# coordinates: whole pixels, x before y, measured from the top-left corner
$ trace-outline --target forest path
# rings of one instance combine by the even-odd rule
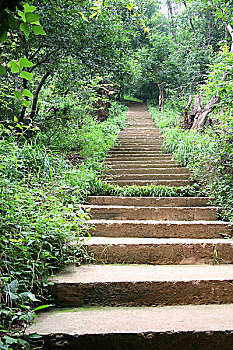
[[[46,312],[29,328],[28,333],[37,332],[43,336],[45,349],[125,350],[206,349],[232,349],[233,339],[233,282],[233,245],[231,240],[223,239],[220,233],[233,233],[230,224],[216,220],[217,209],[209,204],[209,198],[199,197],[175,197],[171,198],[94,196],[89,198],[85,208],[91,208],[91,224],[95,225],[92,236],[84,239],[84,244],[89,253],[95,257],[94,263],[89,265],[71,266],[53,280],[54,285],[50,287],[50,292],[54,297],[59,308]],[[189,172],[162,150],[162,136],[151,120],[145,104],[130,104],[127,121],[127,128],[120,133],[115,147],[109,152],[106,162],[109,167],[108,181],[121,186],[128,184],[150,184],[183,185],[190,183]],[[218,256],[221,264],[216,264]]]

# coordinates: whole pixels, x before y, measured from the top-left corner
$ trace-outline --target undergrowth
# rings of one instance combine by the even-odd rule
[[[176,158],[180,161],[183,166],[188,166],[194,179],[199,183],[203,192],[214,198],[213,204],[222,208],[221,215],[224,220],[233,221],[233,210],[232,206],[233,196],[233,131],[232,118],[227,114],[222,116],[216,113],[214,123],[212,127],[206,128],[204,132],[200,133],[194,130],[183,131],[179,125],[182,115],[173,110],[166,108],[164,113],[159,112],[158,108],[149,106],[149,109],[156,126],[160,128],[164,136],[164,150],[167,152],[172,152]]]
[[[88,234],[88,213],[83,210],[81,204],[90,192],[93,183],[98,182],[99,177],[103,171],[103,160],[108,150],[114,143],[118,133],[125,124],[125,107],[118,104],[113,104],[110,116],[105,122],[101,123],[94,118],[86,118],[81,129],[72,128],[72,139],[67,145],[66,132],[71,136],[71,131],[66,128],[62,136],[52,145],[41,142],[46,140],[46,135],[37,134],[35,139],[29,142],[21,136],[20,143],[13,133],[6,135],[6,130],[2,127],[0,143],[0,210],[1,222],[0,253],[1,293],[0,315],[1,349],[12,349],[31,348],[26,339],[12,337],[16,333],[24,333],[25,329],[35,316],[35,312],[50,305],[51,303],[47,288],[50,276],[65,265],[73,263],[80,263],[89,259],[78,239],[82,236]],[[80,154],[86,159],[78,166],[74,166],[65,159],[64,149],[68,150],[74,147],[76,142],[79,146]]]

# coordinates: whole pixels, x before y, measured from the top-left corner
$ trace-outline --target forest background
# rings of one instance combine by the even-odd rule
[[[222,0],[168,0],[164,1],[138,0],[73,1],[67,0],[10,1],[0,0],[0,49],[1,53],[0,70],[1,83],[0,96],[0,204],[1,226],[0,250],[1,294],[0,317],[1,349],[16,349],[33,347],[40,339],[13,338],[13,334],[23,330],[34,317],[37,310],[47,306],[49,298],[46,288],[49,276],[57,269],[72,262],[80,263],[89,259],[78,239],[87,231],[88,215],[82,208],[81,204],[88,194],[167,196],[192,195],[212,195],[215,204],[222,208],[218,215],[233,222],[233,129],[232,108],[233,98],[232,31],[233,3]],[[164,149],[173,153],[183,165],[189,166],[197,185],[180,188],[171,188],[164,186],[153,186],[120,188],[103,182],[100,177],[105,172],[103,161],[107,151],[114,143],[119,131],[124,127],[127,107],[123,104],[124,100],[130,100],[147,102],[155,124],[161,128],[165,137]]]

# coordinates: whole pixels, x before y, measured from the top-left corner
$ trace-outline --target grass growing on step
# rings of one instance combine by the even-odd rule
[[[225,220],[233,221],[233,209],[232,205],[233,199],[233,123],[232,117],[227,119],[224,115],[215,115],[217,122],[212,127],[206,128],[204,132],[200,133],[193,130],[183,131],[179,125],[179,121],[182,119],[182,115],[173,110],[166,108],[164,113],[159,112],[158,108],[149,106],[150,112],[155,123],[162,131],[164,138],[164,150],[173,153],[183,166],[188,166],[191,171],[192,175],[206,194],[215,198],[212,204],[222,208],[221,213],[221,218]]]
[[[129,95],[125,94],[124,96],[124,100],[127,101],[137,102],[141,102],[143,101],[139,99]]]
[[[89,195],[112,196],[135,197],[184,197],[203,196],[204,194],[197,184],[185,186],[176,187],[160,185],[138,186],[134,185],[130,186],[124,186],[122,187],[108,183],[104,181],[99,180],[91,183],[90,182]]]

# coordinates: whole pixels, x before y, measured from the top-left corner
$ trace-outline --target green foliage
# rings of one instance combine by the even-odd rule
[[[218,114],[226,115],[230,122],[231,116],[231,111],[233,107],[233,85],[232,81],[233,75],[233,52],[229,52],[228,46],[224,45],[219,52],[210,68],[206,84],[202,86],[200,90],[204,97],[204,103],[207,103],[213,96],[218,94],[221,98],[221,102],[217,107]]]
[[[202,193],[198,185],[178,187],[166,186],[159,185],[137,186],[135,185],[122,187],[110,184],[103,181],[99,180],[91,183],[89,194],[92,195],[120,196],[127,197],[125,196],[134,197],[139,197],[143,196],[150,197],[179,197],[185,196],[189,197],[194,196],[200,196]]]
[[[38,135],[36,140],[30,143],[26,140],[17,141],[13,132],[11,137],[3,128],[0,143],[0,202],[1,224],[0,250],[1,296],[1,317],[0,330],[5,335],[2,339],[0,345],[8,349],[18,346],[24,348],[29,348],[27,341],[20,338],[16,339],[11,336],[15,333],[22,332],[35,316],[36,311],[47,305],[49,296],[47,290],[50,275],[65,265],[89,259],[80,242],[80,237],[87,234],[88,229],[86,224],[89,218],[88,213],[83,210],[80,203],[85,200],[95,183],[99,182],[99,176],[103,170],[102,161],[108,150],[113,144],[120,129],[124,127],[126,117],[125,108],[114,102],[110,112],[110,117],[102,124],[89,116],[83,125],[74,136],[79,138],[80,150],[87,160],[78,167],[74,167],[60,154],[55,155],[53,151],[38,142]],[[58,152],[58,144],[56,148]]]
[[[232,208],[233,192],[233,156],[233,135],[232,118],[223,118],[216,124],[212,128],[206,129],[204,133],[199,133],[193,130],[189,131],[184,131],[178,126],[174,126],[177,122],[174,110],[166,109],[165,113],[158,112],[158,109],[151,107],[150,111],[157,126],[161,128],[164,136],[164,150],[168,152],[172,152],[182,165],[190,168],[193,177],[201,186],[202,192],[215,198],[214,204],[222,208],[221,213],[222,218],[228,220],[233,221],[233,212]],[[169,114],[171,116],[169,124]]]

